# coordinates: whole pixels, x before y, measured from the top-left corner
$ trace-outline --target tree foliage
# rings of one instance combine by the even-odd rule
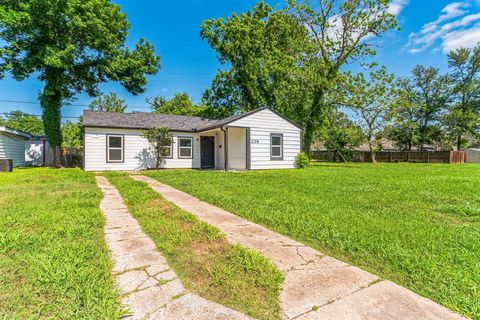
[[[220,71],[215,78],[210,89],[205,92],[204,101],[214,108],[230,114],[257,108],[262,105],[267,105],[288,116],[304,126],[304,147],[308,153],[314,134],[323,124],[333,107],[328,95],[338,84],[338,77],[341,67],[346,64],[376,54],[372,46],[374,39],[389,30],[396,27],[395,16],[389,13],[389,0],[321,0],[314,5],[307,0],[297,1],[289,0],[286,9],[275,11],[263,2],[257,3],[254,8],[240,15],[235,14],[225,19],[221,18],[208,20],[202,23],[201,37],[206,39],[219,56],[221,63],[229,63],[230,67],[227,71]]]
[[[19,110],[15,110],[10,112],[2,118],[0,116],[0,125],[8,126],[8,127],[25,132],[36,135],[44,135],[44,130],[42,120],[35,116],[21,111]]]
[[[167,155],[167,151],[171,144],[172,140],[172,136],[168,128],[152,128],[144,131],[144,136],[149,142],[154,153],[156,164],[155,166],[157,170],[160,169],[162,163]]]
[[[132,51],[125,46],[129,27],[126,15],[120,12],[120,7],[107,0],[0,0],[0,76],[8,72],[17,80],[23,80],[34,74],[45,84],[39,98],[43,111],[43,122],[48,141],[54,152],[49,156],[48,163],[60,165],[60,147],[62,142],[61,125],[61,104],[74,98],[77,93],[85,92],[92,96],[98,95],[98,84],[109,80],[118,81],[132,94],[142,93],[146,84],[146,75],[155,74],[159,67],[159,58],[155,56],[153,46],[142,38]]]
[[[480,44],[473,49],[461,48],[451,52],[448,55],[448,63],[451,70],[450,74],[453,84],[452,92],[453,96],[452,104],[448,109],[444,118],[444,122],[450,136],[454,139],[457,150],[461,150],[462,146],[465,142],[465,137],[470,134],[473,135],[478,135],[478,130],[480,127]]]
[[[80,147],[83,145],[82,136],[82,126],[81,122],[79,122],[75,123],[70,121],[66,121],[62,126],[62,135],[63,139],[62,146],[69,147]]]
[[[198,106],[193,103],[187,93],[176,93],[172,99],[167,99],[161,96],[157,96],[150,99],[147,99],[147,103],[149,103],[153,111],[160,114],[182,115],[189,116],[203,116],[205,112],[205,107],[200,105]]]
[[[394,83],[395,77],[387,72],[385,68],[380,68],[369,73],[367,78],[362,72],[355,75],[346,74],[347,84],[343,100],[341,104],[346,107],[350,108],[355,114],[359,124],[367,140],[372,157],[372,161],[375,162],[375,152],[379,145],[380,136],[385,127],[387,115],[396,98],[396,91]]]
[[[328,116],[328,123],[316,139],[318,143],[323,143],[324,148],[328,150],[337,150],[341,151],[352,150],[356,148],[366,141],[364,134],[361,127],[348,118],[348,116],[343,112],[336,110]]]
[[[125,101],[117,97],[116,93],[111,93],[107,94],[98,96],[89,104],[89,109],[96,111],[105,112],[122,113],[126,110],[127,106],[125,103]]]

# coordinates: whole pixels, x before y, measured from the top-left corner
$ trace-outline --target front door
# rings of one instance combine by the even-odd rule
[[[214,141],[215,141],[213,136],[202,136],[201,139],[201,168],[204,169],[211,169],[215,167],[215,145]]]

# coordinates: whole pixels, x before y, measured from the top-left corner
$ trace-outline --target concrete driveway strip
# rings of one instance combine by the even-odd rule
[[[179,207],[195,215],[202,220],[217,227],[226,234],[228,240],[258,251],[270,259],[285,274],[285,279],[280,297],[283,319],[426,319],[466,319],[436,303],[395,284],[381,279],[375,275],[325,255],[311,248],[210,204],[199,200],[188,194],[161,183],[152,178],[140,175],[131,175],[136,180],[148,183],[151,188]]]
[[[96,180],[104,195],[100,208],[106,219],[106,224],[104,228],[106,241],[114,261],[113,273],[124,305],[131,314],[124,319],[169,320],[173,319],[196,320],[214,320],[219,319],[245,320],[250,318],[243,314],[221,305],[206,300],[195,294],[187,292],[175,272],[171,270],[163,256],[158,252],[154,243],[142,230],[137,221],[129,213],[118,191],[102,176],[97,176]]]

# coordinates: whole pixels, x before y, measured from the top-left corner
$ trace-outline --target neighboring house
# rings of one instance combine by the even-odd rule
[[[153,168],[155,163],[149,143],[143,136],[143,131],[150,128],[169,128],[173,137],[171,145],[167,149],[169,153],[161,167],[166,168],[193,168],[239,170],[293,168],[295,158],[300,151],[301,143],[301,128],[269,108],[261,108],[240,115],[218,120],[176,115],[165,115],[141,112],[125,113],[110,113],[85,110],[83,117],[84,143],[84,170],[89,171],[122,170],[133,170]]]
[[[35,136],[28,133],[3,126],[0,126],[0,158],[7,158],[12,159],[13,165],[14,167],[30,165],[43,165],[45,158],[45,151],[48,146],[44,136]]]
[[[465,154],[465,162],[470,163],[480,163],[480,145],[479,145],[466,149]]]

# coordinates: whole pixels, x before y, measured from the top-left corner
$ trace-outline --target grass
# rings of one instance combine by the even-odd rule
[[[252,171],[245,173],[229,173],[209,171],[181,170],[149,171],[145,174],[220,207],[312,246],[327,254],[364,268],[413,290],[467,316],[480,319],[480,166],[471,165],[391,164],[317,164],[305,170]]]
[[[103,237],[104,220],[99,208],[101,193],[97,187],[93,175],[74,169],[16,169],[11,173],[0,173],[0,319],[118,319],[122,314],[110,273],[111,263]]]
[[[176,271],[185,286],[203,297],[215,302],[225,305],[259,319],[278,319],[280,312],[278,298],[283,276],[268,260],[256,252],[228,243],[224,235],[216,228],[199,220],[191,214],[182,210],[166,200],[153,190],[145,183],[136,181],[122,173],[109,172],[104,174],[119,191],[133,216],[138,220],[145,233],[151,237],[172,268]]]

